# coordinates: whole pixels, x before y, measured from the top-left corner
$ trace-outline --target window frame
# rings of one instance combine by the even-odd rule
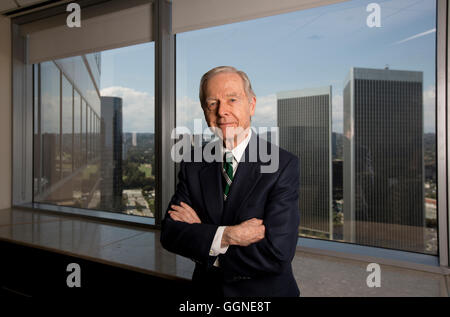
[[[13,125],[12,142],[13,146],[12,159],[17,161],[13,162],[11,204],[14,207],[86,217],[90,218],[153,228],[160,228],[160,212],[156,210],[155,218],[142,217],[105,211],[68,207],[34,202],[33,187],[33,153],[34,148],[33,139],[34,132],[33,91],[33,65],[28,63],[28,39],[20,35],[21,25],[37,20],[54,16],[60,14],[67,14],[66,9],[67,3],[16,17],[11,19],[12,46],[12,73],[13,85],[12,112]],[[91,107],[83,97],[79,94],[81,106],[80,121],[82,127],[83,114]],[[105,2],[105,0],[82,0],[78,2],[81,8],[87,7]],[[160,108],[161,101],[157,97],[155,88],[155,109]],[[87,146],[94,140],[90,139],[86,145],[85,164],[89,163]],[[161,161],[160,155],[155,150],[155,166]],[[89,118],[85,116],[86,124],[86,131],[79,132],[88,132],[89,124]],[[167,20],[156,21],[153,17],[153,24],[158,23],[167,24]],[[160,137],[155,128],[155,146]],[[156,182],[157,200],[160,190],[159,182]],[[60,85],[63,77],[60,68],[56,65],[60,73],[59,78]],[[160,79],[155,70],[155,86]],[[154,9],[158,7],[159,0],[152,3]],[[155,121],[158,121],[157,111],[155,111]],[[153,15],[158,16],[157,11],[153,9]],[[93,135],[85,134],[86,140]],[[155,66],[157,65],[156,52],[155,53]],[[105,7],[105,14],[109,12]],[[155,51],[157,46],[155,38]],[[63,106],[60,101],[60,108]],[[130,2],[131,7],[134,2]]]

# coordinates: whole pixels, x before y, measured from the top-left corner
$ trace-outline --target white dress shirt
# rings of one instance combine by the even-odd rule
[[[243,155],[251,137],[252,130],[250,127],[247,137],[242,141],[234,148],[230,151],[233,155],[233,159],[232,163],[233,169],[233,176],[235,175],[238,165]],[[222,248],[221,243],[224,230],[227,226],[219,226],[214,237],[213,242],[210,249],[209,256],[216,256],[226,253],[228,246]],[[225,148],[222,143],[221,150],[221,157],[223,157],[224,152],[228,151],[229,153],[230,149]],[[213,265],[219,267],[219,262],[217,258]]]

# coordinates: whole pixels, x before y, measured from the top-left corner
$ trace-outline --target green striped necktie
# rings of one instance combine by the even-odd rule
[[[223,177],[224,197],[224,201],[228,200],[227,199],[227,196],[229,192],[233,179],[233,166],[232,164],[233,160],[233,156],[232,152],[225,152],[224,155],[224,162],[222,172]]]

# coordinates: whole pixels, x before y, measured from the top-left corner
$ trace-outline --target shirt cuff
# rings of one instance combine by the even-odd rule
[[[219,226],[214,237],[210,250],[209,255],[212,256],[218,256],[219,254],[223,254],[227,252],[228,246],[222,248],[221,245],[223,233],[226,227],[227,226]]]

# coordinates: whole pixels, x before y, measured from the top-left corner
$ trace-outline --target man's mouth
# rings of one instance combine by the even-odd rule
[[[220,127],[227,126],[231,126],[236,124],[232,122],[229,123],[220,123],[218,124]]]

